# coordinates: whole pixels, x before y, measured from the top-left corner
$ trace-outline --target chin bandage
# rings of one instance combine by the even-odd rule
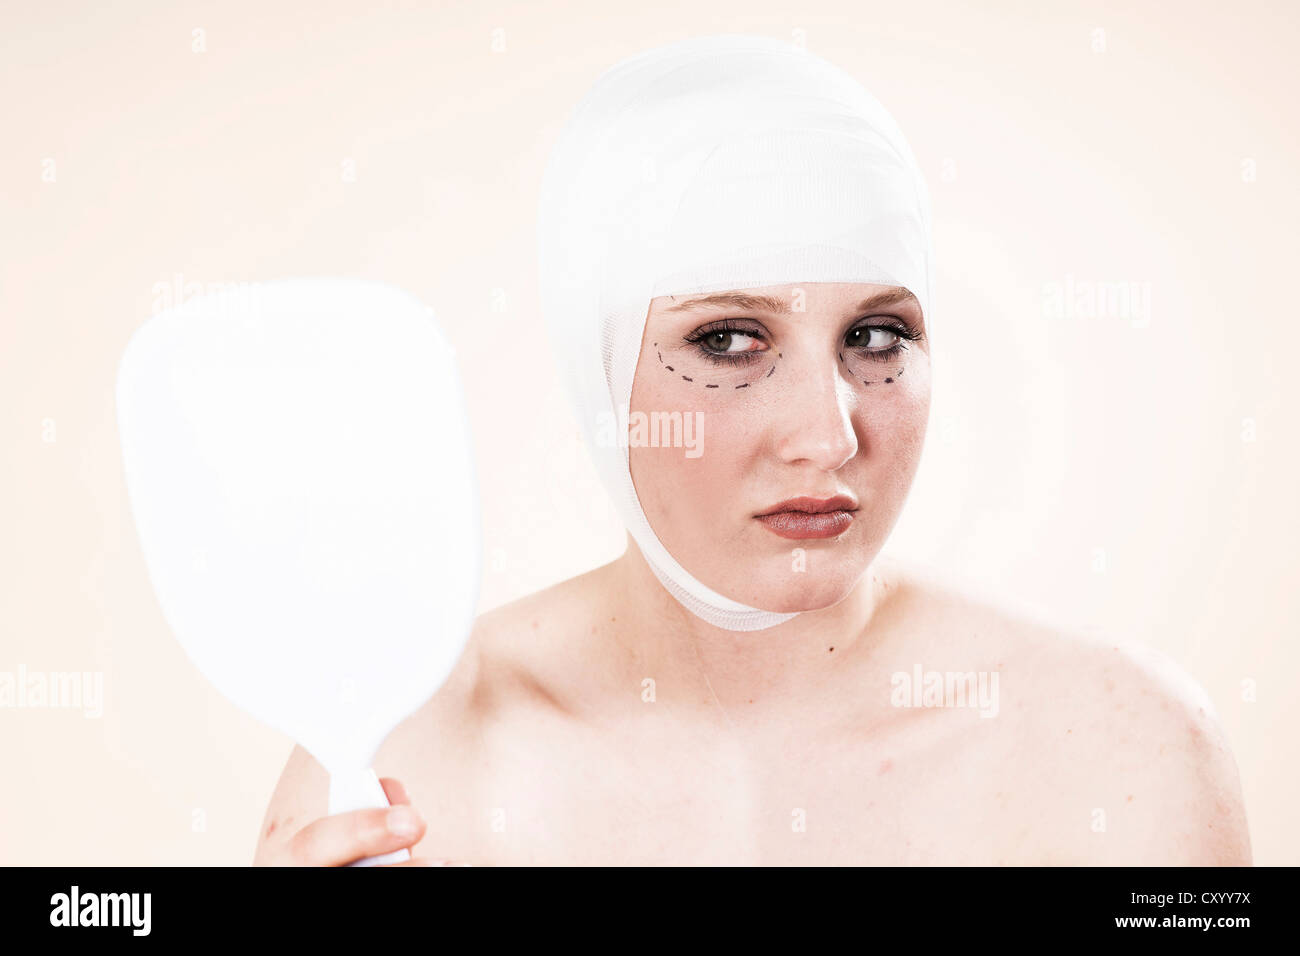
[[[668,553],[646,519],[632,482],[627,444],[598,438],[604,422],[626,422],[650,299],[792,283],[851,282],[904,286],[914,294],[931,329],[932,258],[929,196],[923,179],[898,126],[881,105],[848,73],[808,52],[774,39],[724,34],[677,42],[626,59],[604,73],[574,110],[551,155],[542,186],[538,228],[542,306],[559,364],[602,481],[657,578],[681,604],[708,623],[737,632],[765,629],[796,616],[749,607],[703,585]],[[770,370],[763,366],[701,382],[701,387],[747,388]],[[664,361],[650,347],[646,361]]]

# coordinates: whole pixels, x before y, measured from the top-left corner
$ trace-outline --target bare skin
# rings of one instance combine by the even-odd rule
[[[632,472],[648,521],[695,577],[724,594],[765,609],[804,612],[775,628],[745,633],[718,629],[686,611],[661,587],[631,536],[625,554],[609,564],[480,616],[457,670],[439,692],[390,736],[375,762],[379,774],[401,780],[427,826],[413,837],[376,838],[383,810],[326,817],[327,777],[310,755],[295,747],[267,810],[255,863],[330,865],[406,845],[420,864],[970,864],[1249,865],[1250,847],[1237,770],[1208,699],[1175,665],[1153,652],[1067,633],[879,554],[911,484],[928,412],[928,341],[911,340],[903,376],[885,392],[856,384],[838,350],[861,296],[887,287],[828,285],[810,289],[808,309],[795,316],[757,315],[796,389],[706,394],[710,439],[705,456],[685,465],[678,449],[632,448]],[[632,409],[690,409],[689,384],[661,369],[652,347],[714,317],[672,310],[677,300],[653,301],[633,390]],[[855,495],[861,506],[850,529],[835,538],[792,541],[777,537],[754,519],[763,506],[802,493]],[[895,676],[924,670],[998,675],[995,714],[970,706],[898,707]],[[806,551],[807,572],[790,573],[792,546]],[[884,384],[863,358],[856,376]],[[905,302],[890,314],[920,324]]]

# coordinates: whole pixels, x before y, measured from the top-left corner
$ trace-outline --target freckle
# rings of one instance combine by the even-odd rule
[[[1069,734],[1073,733],[1072,732],[1072,729],[1067,729],[1066,733]]]
[[[834,651],[834,647],[833,646],[829,648],[829,652],[833,652]]]
[[[1134,797],[1131,793],[1127,798],[1127,802],[1129,802],[1133,801]]]
[[[892,760],[887,758],[880,763],[878,774],[882,775],[892,770]]]

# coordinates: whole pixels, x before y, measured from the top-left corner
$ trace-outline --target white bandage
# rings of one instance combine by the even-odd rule
[[[765,629],[795,616],[748,607],[704,586],[669,554],[647,522],[632,482],[627,444],[597,440],[603,423],[628,421],[630,397],[651,298],[804,282],[859,282],[904,286],[916,296],[931,329],[932,260],[929,194],[908,145],[887,111],[847,72],[799,48],[768,38],[724,34],[678,42],[631,57],[603,73],[575,109],[551,154],[538,209],[541,301],[558,361],[602,480],[649,564],[669,592],[694,615],[735,632]]]

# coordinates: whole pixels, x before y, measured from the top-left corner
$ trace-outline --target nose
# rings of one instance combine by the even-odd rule
[[[783,370],[789,377],[783,382],[779,408],[780,422],[777,437],[777,451],[784,462],[792,464],[807,461],[826,471],[836,470],[857,455],[859,444],[852,416],[858,398],[851,385],[841,373],[832,356],[828,363],[824,357],[798,359],[787,350]]]

